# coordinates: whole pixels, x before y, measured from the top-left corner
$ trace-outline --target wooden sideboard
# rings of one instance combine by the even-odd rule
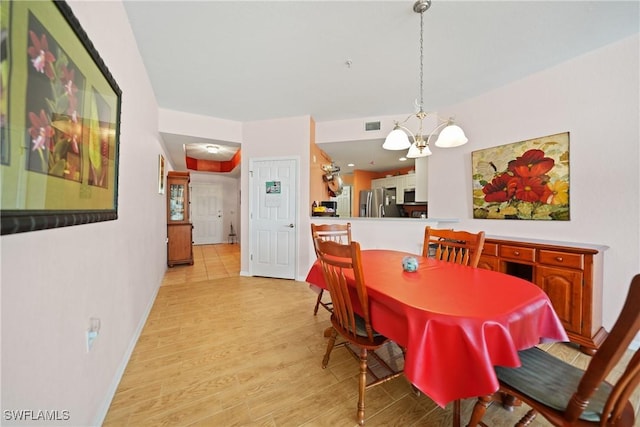
[[[495,238],[487,236],[478,267],[501,272],[520,277],[530,281],[543,289],[549,297],[555,310],[562,322],[571,341],[579,345],[584,353],[593,354],[607,336],[607,332],[602,325],[602,271],[604,246],[588,245],[527,239]]]

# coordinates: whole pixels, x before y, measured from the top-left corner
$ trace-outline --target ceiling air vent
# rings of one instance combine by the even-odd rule
[[[377,131],[381,129],[381,126],[380,121],[377,121],[373,122],[366,122],[365,125],[365,131]]]

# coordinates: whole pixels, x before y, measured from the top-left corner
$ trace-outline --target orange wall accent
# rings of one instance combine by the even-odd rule
[[[359,170],[354,170],[353,176],[352,199],[352,216],[356,217],[359,216],[359,191],[367,189],[371,189],[371,180],[377,178],[379,173],[375,172],[370,172]]]
[[[238,150],[234,155],[230,161],[219,161],[196,159],[185,155],[186,164],[187,168],[193,170],[207,172],[231,172],[241,163],[241,150]]]
[[[327,184],[322,177],[326,174],[322,169],[322,165],[331,164],[332,162],[331,158],[322,150],[318,146],[315,142],[315,121],[312,120],[312,136],[310,142],[310,177],[309,200],[312,204],[314,200],[318,201],[329,200],[329,192]],[[311,204],[309,207],[309,211],[311,214]]]

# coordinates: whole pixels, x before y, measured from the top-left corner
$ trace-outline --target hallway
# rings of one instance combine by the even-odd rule
[[[162,281],[162,286],[166,286],[206,280],[211,280],[229,277],[238,276],[240,271],[240,244],[216,244],[214,245],[194,245],[193,249],[194,265],[177,265],[168,269]]]

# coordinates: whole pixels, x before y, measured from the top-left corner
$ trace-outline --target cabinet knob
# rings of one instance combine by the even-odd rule
[[[515,251],[512,253],[516,256],[519,256],[520,254],[520,252],[519,251]]]
[[[559,256],[558,255],[555,259],[559,262],[562,262],[563,261],[563,257]]]

